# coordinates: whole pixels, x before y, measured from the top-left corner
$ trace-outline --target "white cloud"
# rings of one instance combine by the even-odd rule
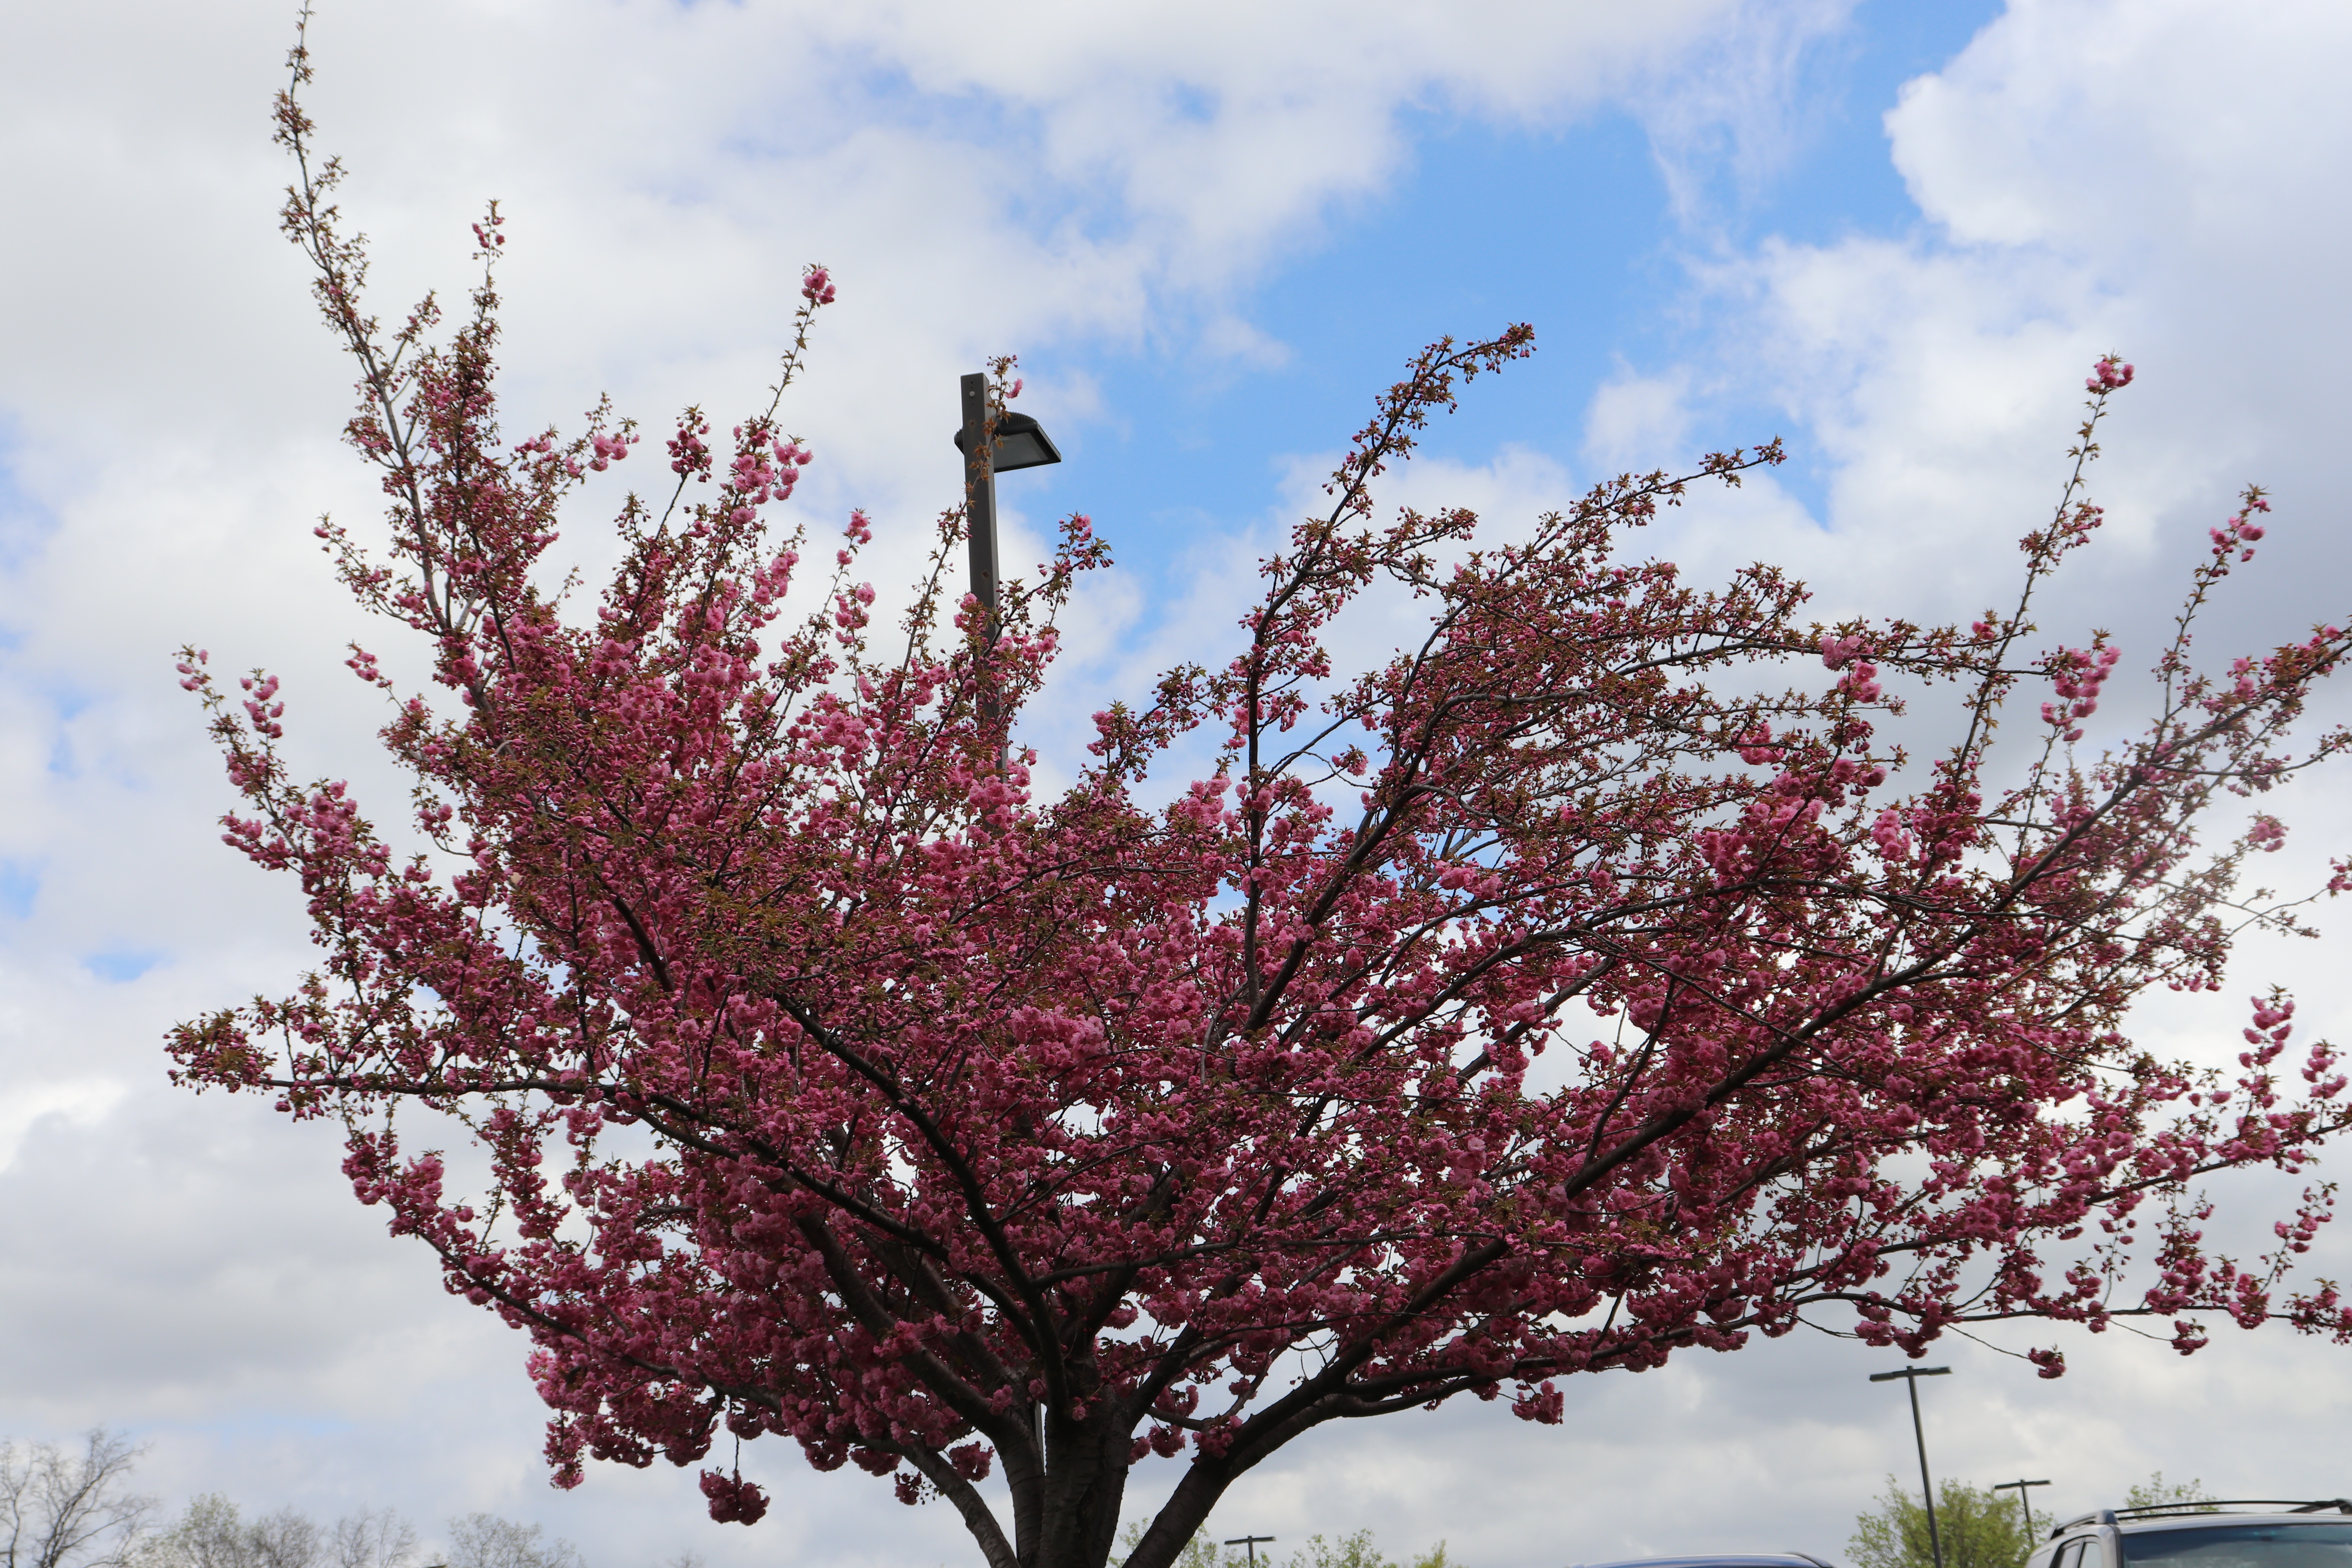
[[[2118,397],[2093,486],[2111,510],[2100,569],[2108,598],[2163,604],[2147,574],[2169,589],[2240,483],[2261,478],[2281,494],[2259,616],[2305,620],[2335,607],[2321,597],[2342,551],[2328,519],[2343,495],[2330,455],[2352,406],[2332,364],[2352,335],[2352,314],[2333,278],[2352,230],[2342,205],[2315,198],[2352,148],[2352,108],[2333,87],[2352,58],[2352,16],[2334,5],[2280,5],[2241,16],[2195,5],[2019,0],[1945,70],[1910,84],[1887,121],[1893,156],[1931,226],[1907,239],[1855,238],[1821,247],[1773,243],[1716,280],[1753,301],[1752,330],[1734,349],[1740,365],[1800,415],[1832,463],[1830,576],[1946,614],[1975,608],[2010,558],[2007,548],[2053,500],[2082,375],[2097,353],[2118,348],[2139,365],[2141,382]]]
[[[13,1084],[9,1100],[0,1107],[0,1173],[13,1164],[27,1134],[41,1121],[54,1117],[68,1128],[88,1128],[100,1122],[123,1099],[124,1086],[104,1079],[78,1079],[46,1084]]]
[[[1744,206],[1757,200],[1790,167],[1805,143],[1818,132],[1820,106],[1804,98],[1806,57],[1845,30],[1853,7],[1845,0],[1791,0],[1788,5],[1748,11],[1663,86],[1636,98],[1671,204],[1681,222],[1704,227],[1718,217],[1723,202]]]
[[[1202,350],[1213,358],[1235,362],[1254,369],[1276,369],[1286,364],[1292,356],[1289,347],[1238,316],[1228,313],[1217,316],[1209,322],[1202,332]]]
[[[1596,390],[1586,411],[1584,449],[1599,464],[1612,470],[1646,470],[1664,454],[1681,451],[1690,417],[1685,404],[1689,390],[1689,376],[1684,370],[1644,378],[1621,367],[1620,374]]]

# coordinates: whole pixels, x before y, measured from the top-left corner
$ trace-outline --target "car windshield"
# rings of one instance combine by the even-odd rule
[[[2305,1524],[2237,1524],[2120,1533],[2120,1542],[2126,1563],[2170,1568],[2352,1568],[2352,1522]]]

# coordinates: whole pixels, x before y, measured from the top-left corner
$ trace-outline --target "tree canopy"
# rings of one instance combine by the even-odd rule
[[[2047,1536],[2056,1519],[2037,1510],[2028,1520],[2014,1494],[1947,1479],[1937,1486],[1935,1540],[1941,1542],[1943,1568],[2017,1568]],[[1937,1568],[1926,1511],[1918,1497],[1890,1475],[1885,1490],[1872,1510],[1859,1516],[1848,1548],[1854,1568]],[[2200,1481],[2168,1482],[2160,1470],[2128,1489],[2119,1507],[2137,1509],[2165,1508],[2186,1513],[2210,1511],[2210,1496]]]
[[[1943,1568],[2020,1568],[2048,1528],[2050,1518],[2036,1512],[2030,1524],[2014,1495],[1950,1479],[1937,1485],[1936,1532],[1932,1542],[1921,1499],[1890,1475],[1885,1493],[1871,1510],[1859,1516],[1847,1550],[1855,1568],[1937,1568],[1934,1546],[1940,1543]]]
[[[2234,1071],[2161,1061],[2127,1035],[2126,1012],[2149,988],[2218,988],[2237,931],[2296,920],[2238,884],[2282,825],[2213,821],[2347,743],[2296,723],[2352,640],[2332,625],[2210,667],[2191,657],[2197,616],[2262,539],[2268,501],[2252,490],[2194,566],[2145,727],[2115,750],[2077,750],[2120,648],[2041,639],[2034,594],[2096,534],[2083,469],[2128,364],[2102,359],[2058,508],[2022,541],[2018,598],[1966,626],[1807,619],[1803,586],[1761,563],[1706,587],[1632,550],[1660,510],[1780,458],[1777,444],[1616,480],[1498,539],[1469,510],[1383,512],[1375,488],[1469,382],[1532,352],[1528,327],[1416,355],[1234,615],[1228,647],[1096,715],[1091,745],[1043,769],[1018,725],[1058,651],[1055,616],[1108,553],[1084,516],[994,609],[944,587],[964,521],[944,515],[931,568],[887,636],[858,566],[863,513],[804,584],[805,531],[776,524],[809,452],[779,419],[833,279],[811,268],[774,398],[719,437],[698,409],[673,427],[658,489],[619,502],[620,567],[583,603],[542,565],[575,497],[636,449],[638,430],[599,406],[580,434],[501,435],[495,393],[497,209],[477,228],[484,275],[446,338],[430,301],[389,331],[363,310],[364,255],[331,201],[340,174],[289,89],[278,121],[299,170],[284,217],[361,381],[349,436],[390,498],[388,553],[320,526],[357,602],[429,648],[441,697],[405,693],[356,645],[351,668],[394,697],[383,741],[415,782],[408,823],[380,829],[345,784],[291,774],[279,681],[257,669],[226,690],[198,649],[182,658],[244,801],[225,821],[234,848],[300,884],[322,957],[289,992],[188,1022],[170,1046],[189,1085],[266,1092],[292,1118],[341,1120],[353,1191],[435,1252],[451,1291],[527,1333],[560,1484],[593,1460],[704,1464],[716,1444],[788,1436],[820,1469],[849,1463],[957,1508],[991,1568],[1099,1568],[1113,1550],[1129,1470],[1159,1457],[1181,1471],[1127,1565],[1167,1568],[1236,1478],[1315,1427],[1475,1397],[1558,1423],[1570,1379],[1821,1325],[1915,1353],[1956,1323],[2151,1321],[2186,1353],[2212,1315],[2347,1337],[2335,1289],[2288,1278],[2331,1202],[2318,1184],[2280,1216],[2273,1254],[2233,1258],[2208,1245],[2200,1177],[2240,1165],[2301,1172],[2346,1120],[2334,1050],[2296,1045],[2285,994],[2259,995]],[[1336,629],[1389,591],[1426,612],[1402,647],[1348,668]],[[768,1500],[725,1461],[701,1471],[713,1516],[752,1523]],[[452,1158],[416,1128],[471,1138],[488,1192],[451,1191]],[[1897,742],[1907,701],[1952,701],[1916,756]],[[1002,1467],[1009,1518],[978,1484]]]
[[[2210,1506],[2215,1500],[2200,1480],[2194,1479],[2182,1482],[2168,1482],[2160,1470],[2151,1474],[2147,1481],[2135,1484],[2126,1490],[2124,1506],[2134,1509],[2164,1509],[2188,1513],[2216,1511]]]

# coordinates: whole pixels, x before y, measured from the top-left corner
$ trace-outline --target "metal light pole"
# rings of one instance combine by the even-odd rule
[[[999,580],[994,479],[995,473],[1060,463],[1061,454],[1034,417],[1007,412],[991,418],[985,374],[963,374],[960,383],[961,423],[953,439],[966,458],[966,508],[971,590],[988,616],[992,636],[997,607]],[[984,443],[980,437],[984,430],[992,438]]]
[[[1243,1538],[1225,1541],[1223,1545],[1244,1544],[1248,1563],[1254,1568],[1255,1564],[1255,1547],[1256,1543],[1271,1543],[1276,1539],[1269,1535],[1246,1535]]]
[[[996,473],[1061,462],[1059,451],[1033,416],[1005,412],[992,417],[985,374],[964,374],[960,381],[961,421],[953,440],[966,459],[965,494],[971,588],[984,616],[983,647],[992,646],[1000,629],[997,622],[999,578],[994,479]],[[983,672],[980,712],[983,726],[992,729],[1000,713],[995,694]]]
[[[2046,1486],[2052,1483],[2046,1479],[2033,1480],[2021,1479],[2011,1482],[1996,1484],[1991,1489],[2018,1489],[2021,1520],[2030,1550],[2032,1534],[2032,1525],[2028,1499],[2028,1489],[2038,1486]]]
[[[1874,1383],[1901,1380],[1907,1384],[1917,1447],[1926,1513],[1935,1568],[1943,1568],[1933,1493],[1924,1443],[1924,1432],[1916,1382],[1920,1377],[1949,1374],[1949,1367],[1911,1368],[1870,1375],[1869,1380]]]

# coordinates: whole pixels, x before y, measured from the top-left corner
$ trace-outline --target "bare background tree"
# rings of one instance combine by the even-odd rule
[[[406,1568],[417,1557],[419,1542],[415,1531],[403,1516],[389,1509],[364,1511],[342,1519],[334,1526],[329,1547],[329,1562],[332,1568]]]
[[[324,1568],[327,1535],[316,1522],[289,1507],[247,1522],[233,1501],[222,1494],[205,1494],[193,1499],[179,1522],[144,1544],[140,1568]]]
[[[449,1521],[450,1545],[446,1556],[446,1568],[584,1568],[577,1548],[568,1540],[543,1541],[543,1528],[537,1524],[526,1526],[486,1513],[478,1512]]]
[[[405,1518],[392,1510],[362,1510],[325,1528],[289,1507],[247,1521],[229,1498],[212,1493],[195,1498],[174,1526],[150,1538],[132,1568],[413,1568],[422,1555],[418,1532]],[[546,1541],[542,1528],[478,1512],[448,1521],[448,1546],[434,1555],[447,1568],[584,1568],[576,1547],[567,1540]]]
[[[0,1568],[420,1568],[427,1557],[415,1527],[394,1509],[362,1510],[326,1527],[289,1506],[248,1520],[226,1494],[199,1494],[169,1526],[155,1528],[161,1507],[156,1499],[130,1490],[131,1474],[144,1449],[101,1426],[87,1435],[79,1455],[55,1445],[0,1440]],[[547,1538],[543,1528],[478,1511],[447,1521],[447,1546],[433,1553],[432,1568],[587,1568],[578,1548],[569,1540]],[[1399,1564],[1375,1549],[1370,1530],[1340,1537],[1313,1536],[1280,1568],[1460,1568],[1442,1543]],[[1244,1553],[1224,1548],[1204,1531],[1179,1556],[1177,1568],[1241,1568]],[[705,1568],[701,1554],[682,1547],[661,1568]],[[1131,1552],[1144,1528],[1140,1520],[1128,1527],[1118,1557]],[[2170,1501],[2191,1488],[2133,1500]]]
[[[0,1568],[117,1568],[137,1548],[156,1500],[129,1490],[129,1478],[142,1449],[101,1426],[89,1431],[78,1456],[54,1444],[0,1441]]]

